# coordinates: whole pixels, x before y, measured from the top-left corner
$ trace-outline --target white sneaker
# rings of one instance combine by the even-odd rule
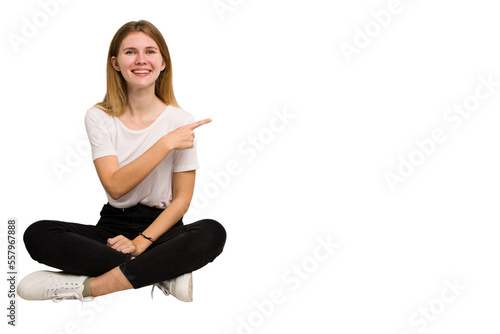
[[[59,302],[68,299],[77,299],[83,302],[93,300],[93,297],[84,297],[82,295],[84,287],[83,283],[87,276],[80,276],[65,274],[61,272],[43,271],[37,271],[23,278],[18,285],[17,292],[20,297],[26,300],[52,300],[55,302]]]
[[[187,273],[174,279],[157,283],[153,285],[151,292],[151,298],[153,298],[153,293],[155,285],[157,287],[167,296],[171,294],[178,299],[185,302],[193,302],[193,292],[192,273]]]

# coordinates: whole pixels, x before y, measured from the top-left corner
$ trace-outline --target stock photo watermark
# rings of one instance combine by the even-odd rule
[[[270,318],[274,314],[278,307],[286,302],[289,295],[296,291],[319,269],[320,265],[330,259],[340,246],[340,244],[332,240],[331,235],[324,238],[320,237],[316,238],[316,245],[310,254],[297,263],[293,264],[290,268],[284,271],[281,276],[281,280],[285,287],[283,288],[275,288],[269,293],[269,297],[262,300],[255,300],[252,304],[252,310],[246,315],[237,317],[237,323],[235,331],[229,332],[225,331],[224,334],[251,334],[265,323],[266,319]]]
[[[397,334],[407,334],[422,333],[426,331],[432,323],[434,323],[449,309],[450,305],[456,302],[458,298],[467,288],[466,286],[459,282],[457,278],[452,281],[445,279],[443,282],[444,287],[440,292],[439,296],[432,299],[423,306],[419,306],[417,310],[410,315],[408,319],[408,324],[411,329],[401,331]]]
[[[243,0],[214,0],[212,4],[213,7],[218,16],[219,16],[220,20],[224,20],[227,13],[232,12],[243,3]]]
[[[370,19],[366,22],[362,28],[358,25],[354,27],[354,35],[351,42],[342,41],[339,45],[342,53],[348,64],[352,62],[353,56],[358,55],[371,44],[372,41],[380,35],[382,31],[390,25],[396,15],[398,15],[403,12],[404,7],[400,0],[390,0],[387,4],[385,9],[375,10],[370,10]],[[406,0],[407,2],[411,2],[413,0]]]
[[[493,73],[486,76],[478,76],[479,84],[475,87],[474,92],[466,96],[460,103],[455,103],[444,111],[442,115],[444,126],[439,126],[432,129],[429,136],[419,139],[414,140],[415,145],[412,151],[405,156],[399,155],[396,169],[392,171],[388,171],[384,172],[384,177],[391,191],[394,192],[397,186],[405,182],[411,176],[437,151],[439,146],[448,140],[450,130],[458,130],[463,124],[464,120],[468,119],[472,114],[478,110],[482,102],[492,97],[500,86],[500,82],[493,78]]]
[[[77,317],[66,322],[62,327],[62,329],[48,332],[47,334],[80,334],[85,332],[84,330],[85,326],[91,323],[96,320],[97,314],[102,313],[106,308],[113,300],[113,297],[110,295],[105,295],[95,299],[92,302],[79,304],[76,306],[75,311]]]
[[[6,272],[8,286],[7,295],[8,299],[7,312],[7,324],[15,327],[18,319],[17,294],[16,293],[18,260],[17,259],[17,218],[11,218],[7,220],[7,274]]]
[[[74,146],[65,145],[64,151],[65,151],[63,159],[52,161],[51,165],[52,169],[58,180],[58,181],[62,183],[66,174],[70,174],[84,162],[86,158],[91,157],[91,147],[86,134],[84,130],[80,139]]]
[[[222,190],[228,187],[232,179],[242,173],[246,163],[250,163],[256,159],[260,152],[264,151],[275,139],[278,134],[283,132],[293,121],[296,117],[296,114],[290,111],[286,105],[282,109],[274,108],[272,110],[273,115],[269,120],[266,126],[257,131],[254,135],[250,135],[237,146],[237,157],[228,161],[222,170],[214,171],[209,172],[210,181],[206,183],[199,189],[195,192],[190,208],[186,217],[190,215],[197,214],[202,210],[208,207],[210,202],[220,194]]]
[[[70,0],[40,0],[37,2],[38,6],[35,12],[27,17],[25,16],[21,17],[21,26],[19,31],[15,32],[7,32],[7,38],[16,54],[19,52],[21,46],[27,44],[40,33],[41,30],[46,27],[52,18],[56,17],[60,10],[61,6],[70,2]]]

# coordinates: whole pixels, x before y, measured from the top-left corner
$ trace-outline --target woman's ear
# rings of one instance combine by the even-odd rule
[[[112,56],[111,59],[111,63],[114,69],[119,72],[120,70],[117,60],[118,59],[114,56]]]

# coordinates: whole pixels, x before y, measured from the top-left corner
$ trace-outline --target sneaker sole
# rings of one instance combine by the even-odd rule
[[[192,273],[187,273],[175,279],[173,283],[172,290],[173,290],[171,294],[178,299],[185,302],[193,302],[193,290]]]

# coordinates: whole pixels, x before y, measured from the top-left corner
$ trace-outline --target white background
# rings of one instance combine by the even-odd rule
[[[149,296],[150,288],[120,292],[82,306],[73,300],[60,303],[17,301],[17,328],[10,327],[4,314],[1,326],[11,333],[128,333],[158,330],[179,333],[411,333],[493,333],[499,330],[498,214],[500,161],[498,152],[500,87],[496,87],[455,130],[443,118],[447,110],[473,96],[483,77],[500,82],[499,14],[492,0],[457,1],[401,0],[397,11],[380,26],[372,15],[388,8],[390,0],[370,1],[222,0],[232,8],[220,15],[211,0],[69,1],[53,6],[51,16],[42,13],[44,0],[4,1],[0,6],[2,43],[1,184],[2,251],[6,255],[6,225],[9,217],[18,218],[18,280],[33,271],[48,268],[30,259],[20,238],[27,226],[40,219],[54,219],[94,224],[106,199],[86,148],[83,118],[87,109],[103,98],[105,91],[105,64],[109,44],[116,30],[127,21],[145,19],[156,25],[164,35],[172,57],[175,93],[180,106],[199,119],[211,117],[213,122],[197,130],[200,162],[196,190],[210,200],[189,216],[186,222],[207,217],[219,220],[229,233],[225,250],[214,262],[194,273],[194,303],[183,303],[156,290],[154,301]],[[415,141],[429,139],[435,128],[443,130],[447,140],[437,145],[392,191],[383,173],[398,173],[400,158],[419,157]],[[240,172],[216,184],[209,173],[222,173],[230,160],[238,162]],[[39,29],[16,47],[7,36],[23,36],[23,26],[38,19]],[[277,110],[294,115],[274,133],[268,130]],[[362,46],[348,60],[341,50],[342,42],[354,45]],[[261,137],[256,155],[242,154],[241,148],[251,149],[251,136]],[[340,245],[331,255],[318,247],[329,238]],[[6,315],[8,282],[2,279],[2,309]],[[59,178],[53,165],[68,165],[67,158],[73,166]],[[367,27],[373,29],[367,43],[358,33]],[[273,293],[282,293],[278,303],[269,301]],[[454,295],[447,282],[461,286]],[[321,261],[312,257],[321,250]]]

